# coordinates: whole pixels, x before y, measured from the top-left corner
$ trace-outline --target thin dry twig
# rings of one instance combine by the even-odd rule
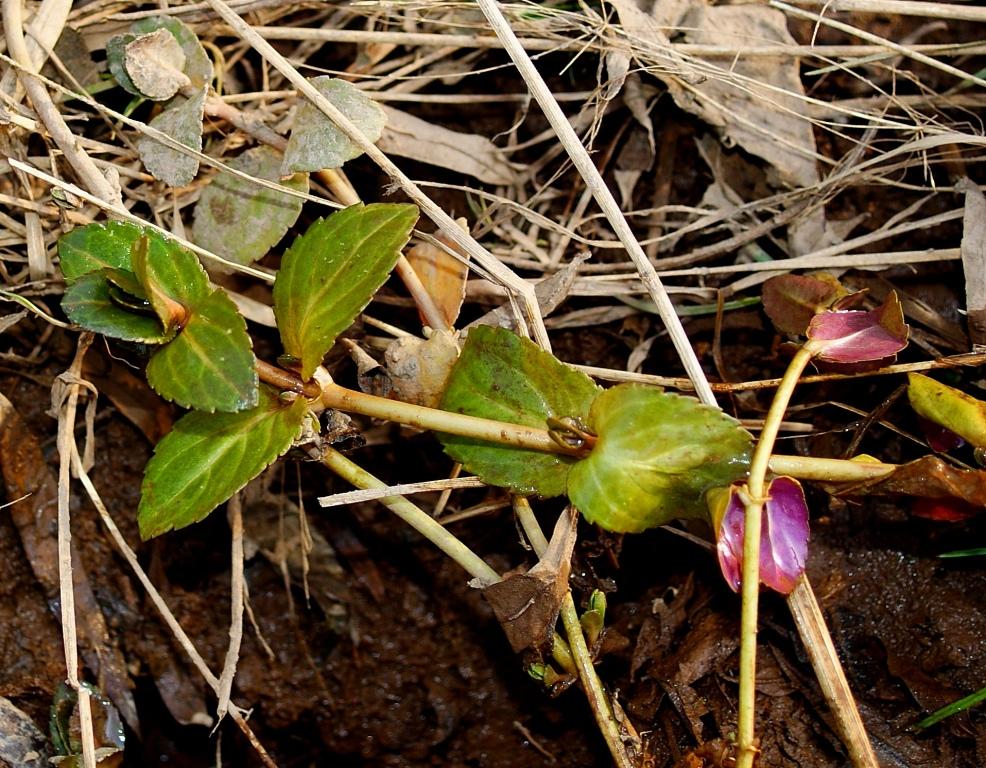
[[[59,456],[58,491],[57,496],[58,512],[57,540],[60,607],[60,614],[68,684],[76,692],[81,736],[84,768],[96,768],[94,729],[89,690],[80,683],[72,555],[72,540],[70,506],[71,463],[77,406],[81,387],[82,362],[94,335],[86,333],[79,337],[76,354],[68,370],[57,382],[59,402],[54,402],[57,390],[53,390],[53,403],[58,415],[57,445]]]
[[[43,84],[34,77],[38,70],[35,66],[25,40],[23,32],[21,0],[3,0],[3,25],[8,48],[13,58],[22,68],[18,73],[40,119],[59,148],[85,185],[98,197],[110,207],[122,209],[122,200],[119,189],[109,182],[79,145],[77,138],[68,126]]]
[[[494,0],[478,0],[479,5],[536,99],[579,172],[623,244],[655,303],[681,360],[694,385],[698,398],[707,404],[716,405],[716,401],[703,370],[658,275],[637,240],[616,201],[568,120],[523,48]]]
[[[532,287],[518,277],[458,226],[453,218],[437,205],[385,155],[372,144],[361,131],[327,99],[323,96],[282,56],[221,0],[208,0],[210,5],[234,30],[283,75],[307,98],[330,119],[372,160],[393,179],[404,191],[435,223],[446,237],[470,256],[495,278],[519,297],[524,307],[526,317],[519,318],[530,324],[535,340],[546,349],[550,349],[550,344]]]
[[[83,464],[73,441],[72,456],[72,468],[83,486],[115,545],[130,567],[167,626],[198,672],[214,692],[219,693],[219,678],[213,673],[140,564],[135,553],[125,539],[108,511]],[[257,738],[246,721],[243,709],[231,703],[227,711],[256,752],[259,758],[267,768],[277,768],[277,765]]]
[[[242,504],[240,494],[236,492],[230,499],[227,506],[231,530],[231,563],[230,574],[231,604],[230,608],[231,616],[229,631],[229,642],[222,670],[218,681],[217,724],[224,718],[229,709],[232,686],[235,676],[243,634],[244,599],[246,588],[244,577],[244,561]]]
[[[848,750],[850,759],[854,768],[880,768],[875,756],[846,677],[814,594],[806,576],[801,574],[787,602],[825,698],[831,708],[839,735]]]
[[[368,501],[381,499],[390,496],[403,496],[436,491],[484,487],[485,483],[480,478],[473,476],[466,476],[404,484],[339,493],[318,498],[319,505],[325,508],[354,504]]]

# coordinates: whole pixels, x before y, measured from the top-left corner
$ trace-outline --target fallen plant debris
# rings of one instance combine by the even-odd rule
[[[967,118],[982,106],[978,8],[941,4],[942,24],[921,25],[927,6],[811,12],[780,3],[741,6],[620,2],[515,7],[479,0],[475,8],[282,4],[253,10],[211,0],[154,14],[123,7],[3,4],[5,154],[0,169],[2,298],[19,306],[4,319],[2,467],[10,514],[0,520],[0,705],[16,737],[1,749],[32,749],[69,765],[351,762],[355,764],[614,765],[980,765],[986,654],[981,568],[938,556],[983,538],[981,275],[977,136]],[[761,583],[785,596],[790,615],[761,593]],[[333,503],[351,485],[371,494]],[[830,374],[803,377],[810,362]]]

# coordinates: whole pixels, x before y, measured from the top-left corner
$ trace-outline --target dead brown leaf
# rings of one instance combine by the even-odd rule
[[[848,485],[828,484],[830,493],[837,496],[903,495],[934,499],[957,499],[978,508],[986,507],[986,470],[968,470],[956,468],[936,456],[926,456],[919,459],[899,466],[894,472],[881,478]]]
[[[562,600],[569,589],[568,580],[572,552],[575,544],[578,515],[574,508],[568,507],[559,517],[547,549],[538,563],[526,573],[513,574],[503,580],[484,589],[482,593],[493,609],[514,651],[518,653],[528,648],[541,649],[551,638]]]
[[[443,249],[428,242],[422,242],[409,249],[405,254],[425,288],[441,312],[449,328],[453,328],[458,317],[465,295],[466,284],[469,271],[466,254],[457,259]],[[449,248],[459,252],[458,248],[440,233],[436,238]],[[456,221],[464,231],[469,232],[465,219],[461,218]]]
[[[385,360],[394,398],[404,401],[433,408],[438,408],[450,371],[458,358],[459,350],[453,334],[443,331],[435,331],[427,340],[414,337],[402,337],[391,343],[385,351]]]
[[[10,507],[11,518],[18,530],[24,550],[35,576],[58,615],[59,581],[57,531],[57,484],[44,460],[39,441],[27,427],[9,400],[0,393],[0,466],[9,499],[22,499]],[[139,723],[126,662],[119,647],[109,633],[102,611],[91,586],[77,548],[72,546],[72,567],[79,634],[86,662],[98,675],[100,688],[108,695],[129,725],[139,733]]]
[[[427,163],[470,176],[488,184],[505,185],[513,183],[516,173],[499,148],[483,136],[453,131],[384,105],[387,118],[386,126],[377,145],[383,152]]]

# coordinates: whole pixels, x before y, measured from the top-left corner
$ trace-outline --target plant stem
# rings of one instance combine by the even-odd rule
[[[499,582],[502,578],[489,565],[424,511],[402,496],[387,496],[379,501],[427,539],[434,544],[484,586]],[[358,488],[364,489],[389,487],[385,483],[363,469],[334,449],[328,448],[321,458],[322,464]]]
[[[395,400],[373,396],[347,389],[328,382],[322,389],[322,402],[326,407],[392,421],[435,431],[444,432],[524,449],[579,456],[584,454],[578,449],[564,447],[550,437],[548,430],[519,425],[429,408]]]
[[[257,369],[260,380],[276,388],[300,394],[310,398],[320,397],[324,407],[395,421],[400,423],[498,443],[505,443],[528,449],[577,456],[585,456],[585,448],[566,447],[552,439],[548,430],[518,425],[418,406],[400,401],[381,398],[354,391],[327,382],[322,388],[314,381],[304,382],[294,373],[257,359]],[[776,474],[807,480],[838,482],[856,482],[875,479],[891,474],[899,466],[895,464],[783,455],[769,455],[768,469]],[[513,436],[513,441],[502,438],[505,433]]]
[[[737,768],[752,768],[757,749],[755,741],[756,639],[759,590],[760,586],[760,542],[763,504],[765,499],[765,481],[770,457],[784,414],[800,375],[811,359],[811,352],[801,347],[787,368],[766,416],[761,434],[753,454],[747,487],[749,496],[746,502],[743,550],[741,627],[740,632],[740,670],[737,737]]]
[[[598,726],[616,764],[622,768],[632,768],[633,764],[627,752],[622,736],[620,726],[613,713],[609,699],[597,674],[587,646],[571,591],[567,590],[561,606],[560,615],[580,680]],[[527,499],[522,497],[515,497],[514,510],[536,554],[541,557],[547,548],[548,543],[535,517]]]
[[[321,396],[321,388],[316,381],[303,382],[296,373],[272,365],[258,358],[256,362],[258,377],[266,383],[282,391],[290,391],[311,398],[315,398]]]

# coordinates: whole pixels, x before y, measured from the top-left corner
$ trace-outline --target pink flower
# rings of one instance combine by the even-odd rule
[[[794,478],[776,477],[768,486],[762,521],[760,551],[760,582],[783,594],[789,594],[805,568],[809,535],[807,503],[801,486]],[[743,558],[743,539],[745,527],[744,486],[733,485],[728,489],[718,489],[708,495],[717,537],[717,555],[725,579],[734,592],[740,589]]]

